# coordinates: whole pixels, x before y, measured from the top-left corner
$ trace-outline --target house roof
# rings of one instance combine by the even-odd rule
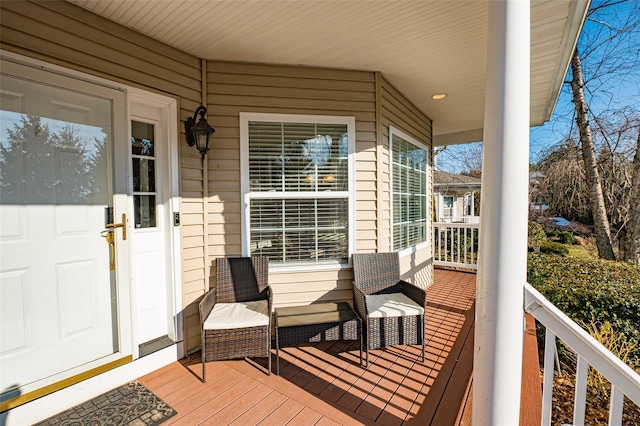
[[[434,144],[444,145],[482,140],[485,82],[487,25],[489,0],[441,1],[437,0],[409,1],[380,0],[376,1],[270,1],[173,0],[169,1],[68,0],[99,14],[203,59],[255,62],[380,71],[420,109],[433,120]],[[570,56],[580,31],[589,2],[582,0],[531,0],[531,126],[540,125],[550,118],[569,63]],[[437,101],[430,97],[438,93],[448,93],[445,99]]]
[[[473,177],[445,172],[437,170],[434,170],[433,174],[434,186],[437,189],[449,188],[450,189],[479,190],[481,187],[481,180]]]

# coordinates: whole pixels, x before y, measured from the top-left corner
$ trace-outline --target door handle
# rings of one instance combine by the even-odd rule
[[[114,231],[108,230],[110,231],[104,231],[102,235],[105,239],[109,247],[109,269],[114,271],[116,266],[115,263],[116,256],[115,253],[115,242]]]
[[[126,221],[126,213],[122,213],[122,222],[120,223],[109,223],[105,225],[105,228],[108,229],[122,228],[122,234],[123,240],[127,240]]]

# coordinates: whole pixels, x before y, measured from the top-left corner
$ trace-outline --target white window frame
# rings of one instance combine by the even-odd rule
[[[241,189],[242,252],[244,256],[249,256],[251,239],[250,230],[250,200],[272,198],[274,193],[266,192],[249,192],[249,122],[300,123],[331,124],[346,125],[348,142],[348,190],[323,193],[313,192],[306,194],[296,193],[295,196],[289,197],[285,194],[283,198],[299,199],[338,198],[346,198],[348,202],[348,249],[349,263],[345,264],[330,261],[317,263],[313,262],[305,263],[275,264],[269,268],[273,271],[282,270],[300,270],[307,271],[312,270],[341,269],[349,266],[351,261],[351,255],[355,249],[355,144],[356,137],[355,124],[355,117],[342,116],[308,115],[241,112],[240,117],[240,143]]]
[[[390,222],[390,243],[391,251],[398,251],[400,257],[419,250],[429,245],[430,241],[431,225],[429,203],[429,198],[430,184],[429,173],[431,166],[430,148],[425,144],[417,140],[413,137],[393,126],[389,126],[389,166],[390,186],[389,190]],[[397,250],[394,246],[394,227],[393,190],[394,186],[393,177],[393,136],[397,136],[412,144],[426,152],[426,191],[425,198],[427,205],[425,208],[427,225],[425,241],[414,246]]]
[[[463,212],[464,210],[463,216],[472,216],[474,215],[473,202],[473,193],[471,192],[465,194]]]
[[[452,195],[443,195],[442,198],[442,218],[453,218],[454,216],[455,209],[456,197]],[[451,207],[446,207],[445,202],[445,201],[448,197],[452,200],[451,205]],[[451,213],[449,216],[444,215],[446,210],[447,210],[450,209]]]

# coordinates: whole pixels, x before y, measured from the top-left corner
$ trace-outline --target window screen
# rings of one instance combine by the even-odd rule
[[[258,121],[248,121],[248,186],[250,249],[250,255],[267,255],[272,263],[294,263],[330,261],[344,263],[348,262],[348,217],[349,205],[348,130],[346,124],[334,124]]]
[[[398,251],[415,246],[426,241],[427,233],[427,152],[396,134],[392,134],[391,144],[392,158],[392,195],[393,203],[392,210],[393,223],[392,250]]]

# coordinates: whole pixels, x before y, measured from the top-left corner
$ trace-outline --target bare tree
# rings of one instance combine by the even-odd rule
[[[476,143],[453,145],[437,148],[434,151],[434,156],[438,156],[438,160],[437,167],[442,170],[445,170],[452,173],[457,173],[473,177],[480,178],[482,170],[482,165],[483,145],[481,141]]]
[[[586,187],[584,175],[584,168],[579,148],[573,140],[569,139],[560,146],[547,153],[543,159],[536,165],[536,172],[540,172],[536,179],[535,192],[532,196],[532,201],[538,204],[546,204],[553,213],[571,220],[577,220],[588,223],[591,215],[588,199],[588,191]]]
[[[624,260],[630,261],[640,264],[640,127],[638,127],[638,132],[636,150],[633,162],[632,173],[633,178],[631,188],[629,207],[629,219],[628,224],[626,246],[624,252]]]
[[[574,51],[571,63],[572,80],[570,82],[575,110],[575,120],[579,132],[585,171],[585,178],[589,191],[590,205],[594,223],[594,230],[599,256],[604,259],[615,260],[611,235],[611,231],[606,209],[602,183],[598,170],[598,164],[592,130],[589,120],[593,113],[585,95],[586,84],[583,69],[583,58],[593,57],[595,63],[591,73],[591,93],[596,93],[607,78],[615,75],[619,77],[629,72],[631,66],[637,65],[637,45],[625,45],[630,39],[629,35],[636,31],[640,22],[636,16],[637,12],[632,4],[629,13],[625,19],[607,20],[609,11],[626,2],[615,0],[603,0],[593,5],[588,14],[587,23],[598,27],[600,31],[593,31],[588,40],[583,40]],[[582,59],[579,51],[580,44],[586,48]]]
[[[571,84],[573,95],[573,101],[575,105],[576,121],[579,131],[585,170],[585,176],[590,195],[591,210],[594,222],[594,230],[598,252],[601,259],[616,260],[611,239],[610,225],[607,216],[601,182],[598,170],[598,166],[591,127],[589,123],[588,108],[583,89],[584,82],[580,57],[576,48],[572,57],[571,66],[573,78]]]
[[[611,237],[614,248],[617,242],[621,254],[620,258],[624,257],[627,232],[634,222],[630,198],[632,188],[633,170],[632,163],[636,147],[637,132],[640,125],[640,112],[630,108],[612,111],[593,120],[592,137],[596,147],[597,161],[597,170],[601,183],[607,217],[612,228],[616,228],[617,232]],[[548,205],[554,213],[569,219],[592,223],[593,219],[591,208],[589,187],[586,182],[584,159],[580,145],[572,139],[567,139],[563,144],[547,152],[535,167],[531,190],[531,198],[534,203]]]

